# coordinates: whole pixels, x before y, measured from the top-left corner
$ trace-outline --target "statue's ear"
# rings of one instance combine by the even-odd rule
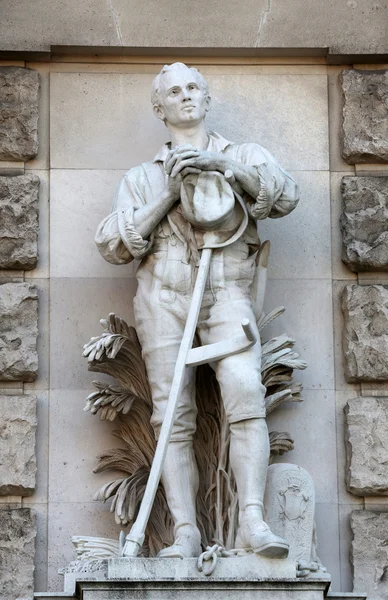
[[[207,95],[206,100],[206,105],[205,103],[206,108],[205,109],[207,113],[210,110],[211,106],[211,96],[209,95]]]
[[[153,109],[155,116],[159,119],[164,121],[165,117],[163,108],[161,105],[157,104],[156,103],[153,107]]]

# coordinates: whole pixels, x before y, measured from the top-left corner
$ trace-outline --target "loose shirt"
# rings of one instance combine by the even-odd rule
[[[118,188],[111,212],[99,225],[95,238],[97,246],[104,259],[113,264],[124,264],[143,257],[170,242],[175,245],[183,263],[197,262],[195,233],[179,209],[179,203],[175,205],[156,227],[148,240],[143,239],[134,227],[134,212],[144,205],[157,199],[168,184],[168,178],[163,165],[171,148],[169,143],[163,146],[153,159],[129,170],[124,176]],[[249,224],[241,240],[249,247],[249,256],[260,246],[255,221],[268,217],[277,218],[287,215],[296,207],[299,199],[298,187],[292,177],[282,169],[276,160],[266,149],[255,143],[234,144],[215,132],[210,132],[207,150],[220,153],[237,162],[255,167],[260,185],[260,192],[257,198],[253,198],[245,192],[243,196],[247,206],[249,215]]]

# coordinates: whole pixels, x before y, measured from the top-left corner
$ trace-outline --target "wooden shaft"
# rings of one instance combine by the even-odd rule
[[[166,410],[149,476],[137,518],[128,534],[122,555],[136,557],[144,540],[145,531],[154,501],[162,472],[168,445],[170,440],[185,373],[187,355],[192,346],[205,287],[208,276],[212,254],[212,249],[205,248],[202,252],[200,263],[186,323],[175,367],[173,379]]]

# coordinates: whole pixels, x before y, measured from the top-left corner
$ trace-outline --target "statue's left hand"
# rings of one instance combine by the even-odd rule
[[[171,159],[172,164],[171,167],[171,175],[174,176],[182,170],[189,168],[194,168],[203,171],[218,171],[224,174],[227,169],[233,169],[232,161],[228,160],[226,157],[219,153],[206,151],[197,151],[195,155],[188,157],[183,160],[178,160],[180,155],[175,156],[173,155]]]

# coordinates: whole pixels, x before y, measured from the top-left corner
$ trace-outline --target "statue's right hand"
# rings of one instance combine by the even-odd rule
[[[179,200],[181,184],[184,177],[189,173],[200,173],[200,169],[195,168],[191,166],[185,166],[190,159],[199,155],[197,149],[190,145],[182,145],[184,146],[179,146],[170,151],[165,162],[165,170],[168,176],[168,186],[171,197],[174,201]]]

